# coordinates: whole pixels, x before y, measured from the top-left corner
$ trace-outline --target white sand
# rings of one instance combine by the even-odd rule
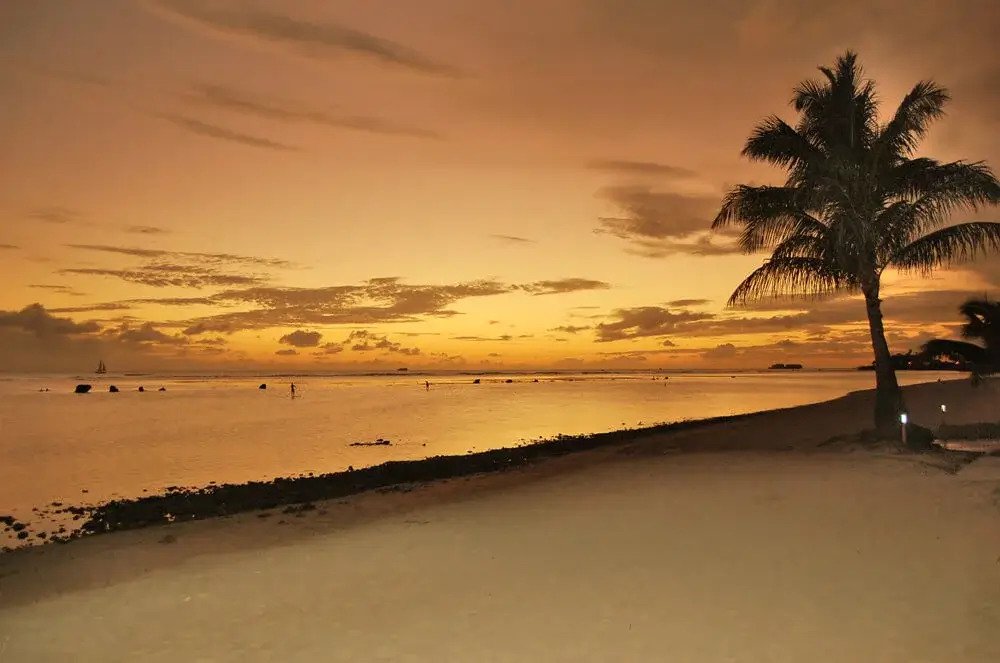
[[[256,514],[120,533],[0,557],[0,662],[21,661],[890,661],[1000,661],[1000,467],[985,458],[952,475],[916,457],[842,452],[775,452],[663,453],[670,443],[654,439],[622,451],[581,454],[513,472],[421,487],[411,492],[367,495],[320,506],[323,512],[257,518]]]

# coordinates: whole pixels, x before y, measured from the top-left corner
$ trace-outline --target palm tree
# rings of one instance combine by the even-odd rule
[[[942,116],[949,93],[930,80],[917,83],[886,122],[879,122],[875,83],[864,78],[856,54],[847,51],[832,68],[820,67],[822,81],[806,80],[795,89],[791,104],[801,116],[794,128],[776,116],[768,117],[755,128],[741,153],[748,158],[781,167],[787,174],[784,186],[736,186],[725,197],[712,228],[740,227],[739,245],[747,254],[771,248],[772,256],[741,283],[730,297],[730,305],[745,304],[761,298],[848,292],[863,293],[874,352],[876,380],[875,424],[882,431],[894,424],[903,404],[884,331],[880,295],[881,276],[888,267],[927,274],[939,266],[973,258],[988,250],[1000,250],[1000,222],[974,222],[940,228],[952,211],[1000,203],[1000,184],[985,162],[942,162],[913,154],[932,121]]]
[[[959,311],[966,319],[966,323],[962,326],[961,333],[963,338],[980,340],[982,345],[959,341],[938,339],[927,342],[922,348],[924,355],[933,357],[943,355],[953,358],[958,358],[973,365],[974,370],[978,372],[993,372],[1000,371],[1000,302],[991,302],[986,299],[970,299],[961,305]]]

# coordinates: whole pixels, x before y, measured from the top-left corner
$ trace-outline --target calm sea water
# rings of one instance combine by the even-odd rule
[[[242,482],[311,472],[322,473],[398,460],[468,452],[519,444],[562,434],[581,434],[819,402],[873,386],[870,372],[804,371],[791,373],[664,373],[496,375],[480,376],[481,385],[466,375],[433,375],[426,390],[423,376],[174,377],[152,376],[0,376],[0,514],[30,515],[32,507],[58,502],[78,505],[159,492],[169,486],[201,486],[212,482]],[[955,376],[925,372],[899,376],[906,384]],[[379,439],[390,439],[392,446],[353,447],[348,444]],[[73,385],[82,381],[95,385],[88,395],[72,394]],[[298,396],[290,398],[289,383],[295,380]],[[107,393],[110,383],[120,387],[121,393]]]

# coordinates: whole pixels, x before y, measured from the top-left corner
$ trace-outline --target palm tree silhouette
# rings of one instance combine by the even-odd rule
[[[970,299],[963,303],[958,311],[967,319],[960,330],[963,338],[980,340],[981,345],[960,341],[941,339],[936,339],[925,343],[921,350],[925,355],[933,357],[942,355],[963,360],[973,365],[973,371],[986,373],[1000,371],[1000,302],[991,302],[985,299]]]
[[[881,274],[889,267],[926,274],[939,266],[972,258],[989,249],[1000,250],[1000,222],[974,222],[940,228],[953,210],[1000,203],[1000,184],[986,163],[960,161],[945,163],[913,154],[932,121],[942,116],[949,94],[932,81],[917,82],[885,124],[879,122],[875,83],[864,78],[855,53],[847,51],[832,68],[820,67],[824,79],[803,81],[794,91],[792,105],[801,117],[794,128],[776,116],[768,117],[755,128],[741,153],[748,158],[781,167],[788,173],[784,186],[736,186],[725,197],[712,228],[739,227],[739,245],[747,254],[772,248],[772,255],[733,291],[729,304],[738,305],[768,297],[863,292],[874,352],[876,381],[875,425],[883,430],[894,424],[903,404],[883,327],[880,293]]]

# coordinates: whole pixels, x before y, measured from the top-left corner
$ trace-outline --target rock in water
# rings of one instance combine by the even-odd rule
[[[160,387],[158,390],[158,391],[163,392],[167,391],[165,387]]]
[[[139,392],[144,392],[145,390],[143,386],[139,386],[138,389]]]
[[[81,394],[88,393],[92,389],[92,385],[86,384],[78,384],[75,388],[74,393]]]
[[[116,393],[120,392],[118,387],[114,385],[110,385],[109,388],[109,392],[112,393]]]
[[[263,383],[259,385],[258,389],[261,390],[266,390],[267,388],[267,387],[266,383]]]

